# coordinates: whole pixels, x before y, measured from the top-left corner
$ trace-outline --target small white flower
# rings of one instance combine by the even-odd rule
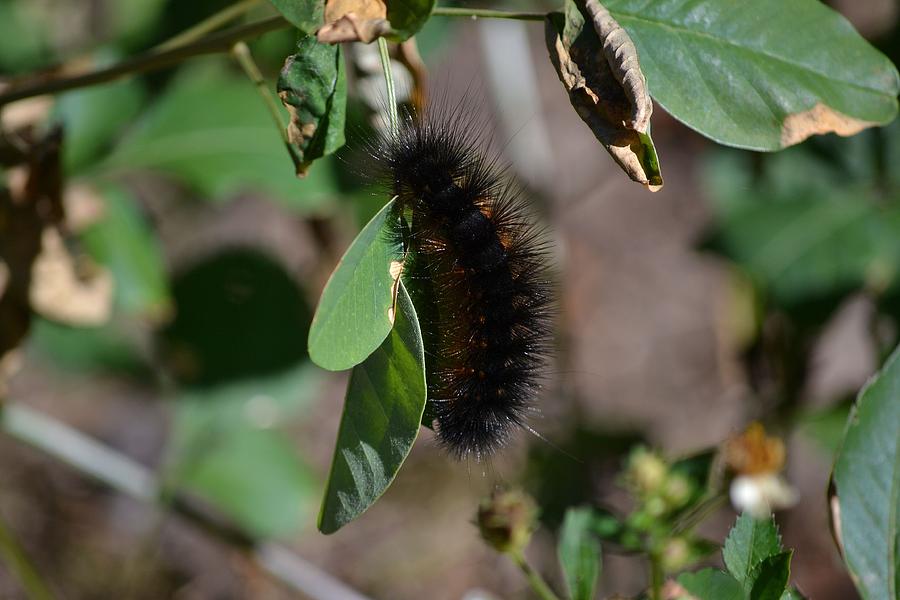
[[[775,510],[789,507],[795,504],[797,500],[797,493],[778,473],[762,473],[753,475],[739,475],[734,478],[730,487],[730,496],[732,504],[737,511],[748,513],[756,518],[766,518]]]

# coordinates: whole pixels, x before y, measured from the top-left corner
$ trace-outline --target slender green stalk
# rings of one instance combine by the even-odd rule
[[[291,143],[280,110],[280,104],[275,98],[267,84],[260,70],[254,60],[247,44],[243,41],[238,41],[232,48],[231,53],[256,88],[266,106],[279,133],[294,165],[296,173],[300,173],[303,167],[303,162],[296,149]]]
[[[392,76],[391,60],[388,49],[387,41],[383,38],[378,38],[378,47],[384,75],[386,88],[389,118],[392,135],[396,135],[399,131],[399,121],[393,75]]]
[[[538,21],[543,21],[546,17],[546,13],[532,12],[512,12],[499,10],[449,7],[439,7],[434,8],[432,15],[439,16],[462,17],[468,17],[472,19],[483,18],[489,18],[513,20]]]
[[[664,579],[664,572],[660,555],[657,552],[653,551],[648,554],[650,566],[650,600],[662,600],[662,590]]]
[[[5,522],[0,517],[0,556],[8,567],[9,571],[16,576],[30,600],[50,600],[54,597],[31,562],[24,550],[19,544]]]
[[[560,600],[549,586],[543,579],[538,572],[531,567],[521,552],[510,553],[510,556],[523,573],[534,591],[542,600]]]
[[[204,36],[241,17],[258,4],[261,0],[243,0],[225,8],[193,26],[156,46],[153,50],[160,51],[170,50],[190,43]]]

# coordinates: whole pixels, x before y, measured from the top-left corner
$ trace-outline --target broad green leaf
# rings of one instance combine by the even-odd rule
[[[401,1],[387,0],[387,17],[392,29],[392,38],[402,41],[416,34],[428,20],[437,0],[405,0]]]
[[[199,493],[252,533],[262,537],[283,535],[298,528],[311,514],[318,484],[309,467],[300,460],[293,444],[277,429],[303,414],[303,410],[318,396],[321,383],[320,372],[307,362],[287,371],[270,376],[184,392],[174,401],[174,418],[168,481],[174,486]]]
[[[171,303],[164,260],[158,240],[139,210],[136,199],[126,188],[107,185],[100,190],[102,200],[103,214],[99,221],[92,224],[79,235],[81,240],[92,257],[111,270],[115,283],[115,303],[123,311],[139,314],[154,320],[165,317],[170,311]]]
[[[677,577],[677,582],[698,600],[745,600],[744,592],[740,583],[728,574],[716,569],[706,568],[694,573],[683,573]]]
[[[284,536],[299,527],[310,513],[312,506],[312,492],[317,484],[310,468],[300,461],[291,442],[280,432],[248,428],[229,431],[216,439],[210,439],[207,451],[202,457],[181,466],[177,477],[181,486],[202,495],[251,533],[259,537]]]
[[[731,575],[742,585],[743,589],[749,592],[753,583],[753,572],[764,560],[781,552],[781,544],[780,537],[773,519],[759,520],[747,514],[742,514],[737,520],[724,544],[723,551],[724,562]]]
[[[305,33],[312,34],[323,24],[324,10],[325,0],[270,0],[272,4],[289,22]]]
[[[202,62],[184,67],[160,99],[147,110],[118,145],[113,153],[101,166],[116,171],[150,169],[177,177],[213,201],[224,201],[241,192],[264,191],[291,209],[303,212],[322,211],[339,193],[331,166],[323,162],[303,180],[298,180],[283,142],[262,100],[249,80],[231,74],[214,62]]]
[[[394,300],[394,286],[396,273],[391,273],[392,262],[400,258],[401,251],[390,234],[391,220],[396,218],[393,212],[395,202],[391,201],[381,209],[363,229],[347,250],[326,284],[310,328],[308,343],[310,356],[315,363],[323,368],[336,371],[348,369],[362,362],[381,344],[393,326],[391,317]]]
[[[314,36],[302,36],[297,45],[298,52],[287,58],[278,80],[277,89],[280,98],[290,114],[288,137],[297,150],[303,164],[298,167],[298,175],[305,175],[311,163],[315,160],[336,151],[345,143],[344,129],[345,125],[347,85],[341,46],[319,43]]]
[[[320,513],[318,527],[324,534],[333,533],[368,509],[388,488],[408,454],[417,436],[426,401],[425,367],[421,333],[414,308],[407,292],[401,283],[397,297],[397,314],[393,329],[378,349],[352,371],[348,388],[329,478]]]
[[[600,570],[600,544],[593,534],[593,511],[589,508],[574,508],[567,511],[563,523],[557,548],[558,559],[562,569],[571,600],[592,600]]]
[[[100,158],[103,152],[109,150],[115,138],[127,124],[131,123],[139,114],[145,94],[139,79],[125,79],[113,83],[74,91],[63,94],[58,98],[54,108],[56,118],[61,120],[65,128],[65,142],[63,146],[63,164],[69,174],[89,169],[92,161]],[[98,66],[103,66],[111,60],[101,61]]]
[[[845,436],[834,467],[833,478],[837,498],[832,500],[836,529],[842,542],[844,558],[854,582],[863,598],[869,600],[897,597],[900,592],[900,434],[900,350],[895,350],[882,369],[862,390],[848,420]]]
[[[593,26],[587,22],[576,0],[566,0],[563,13],[550,13],[545,23],[545,39],[551,61],[576,111],[616,162],[631,179],[655,191],[663,184],[657,154],[649,133],[649,114],[650,100],[645,94],[635,101],[628,96],[614,74],[613,67],[604,55],[603,44]],[[631,122],[635,102],[646,103],[646,118],[639,127]]]
[[[787,551],[765,558],[754,571],[752,588],[749,596],[750,600],[780,600],[786,591],[786,587],[790,576],[790,563],[793,551]]]
[[[699,3],[693,0],[606,0],[605,5],[635,41],[651,94],[671,115],[719,143],[771,152],[799,142],[810,135],[829,132],[851,135],[865,128],[890,122],[897,115],[897,97],[900,86],[897,70],[886,57],[865,41],[845,19],[818,0],[713,0]]]

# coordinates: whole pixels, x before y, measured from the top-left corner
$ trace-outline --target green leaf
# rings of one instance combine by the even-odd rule
[[[102,187],[103,216],[101,220],[92,224],[80,234],[80,239],[95,260],[111,270],[115,283],[115,302],[120,309],[156,320],[165,316],[171,309],[171,300],[162,250],[154,233],[138,209],[136,198],[125,188],[109,185]]]
[[[787,551],[765,558],[754,571],[753,583],[750,592],[750,600],[780,600],[785,592],[790,575],[790,563],[793,551]]]
[[[416,439],[426,401],[425,366],[421,333],[414,308],[407,292],[401,283],[397,297],[397,315],[393,329],[378,349],[352,371],[328,482],[319,517],[319,528],[324,534],[333,533],[368,509],[384,492],[392,482]]]
[[[390,234],[390,221],[397,219],[393,212],[395,202],[391,201],[380,210],[363,229],[347,250],[326,284],[310,328],[308,344],[310,356],[315,363],[325,369],[338,371],[348,369],[362,362],[380,345],[392,328],[391,313],[394,302],[394,277],[391,273],[391,262],[400,259],[401,250]]]
[[[781,552],[781,544],[780,537],[773,519],[758,520],[747,514],[742,514],[737,520],[724,544],[723,551],[723,556],[726,567],[733,577],[749,592],[753,583],[753,572],[764,560]]]
[[[277,428],[298,416],[315,399],[320,388],[320,372],[307,362],[287,371],[270,376],[185,392],[175,402],[174,427],[168,479],[173,485],[199,493],[252,533],[261,537],[280,536],[297,529],[312,513],[317,481],[309,467],[300,460],[292,444]]]
[[[785,590],[779,600],[806,600],[805,596],[804,596],[797,590],[793,588]]]
[[[698,600],[744,600],[745,596],[741,584],[728,574],[712,568],[707,568],[694,573],[683,573],[677,577],[677,582]]]
[[[836,493],[835,529],[840,532],[845,562],[862,597],[867,600],[897,597],[900,590],[900,483],[900,352],[898,348],[890,357],[880,372],[862,390],[848,420],[844,440],[835,464],[833,477]]]
[[[592,600],[600,570],[600,544],[593,534],[594,515],[590,508],[574,508],[567,511],[563,523],[557,548],[558,559],[562,569],[571,600]]]
[[[635,0],[606,0],[605,5],[635,41],[652,97],[672,115],[704,135],[720,143],[756,150],[774,151],[804,140],[808,135],[833,131],[849,136],[866,127],[889,123],[897,114],[897,97],[900,86],[897,70],[886,57],[865,41],[844,18],[817,0],[754,0],[717,0],[699,3],[692,0],[653,2]]]
[[[387,5],[387,17],[392,29],[392,38],[401,41],[405,40],[414,35],[421,29],[428,20],[436,4],[436,0],[412,0],[394,1],[388,0]]]
[[[280,98],[290,114],[289,139],[296,148],[303,163],[298,169],[298,175],[305,175],[310,164],[315,160],[336,151],[345,143],[346,94],[347,88],[341,45],[320,44],[314,36],[302,36],[297,44],[298,52],[287,58],[278,80],[277,89]]]
[[[161,98],[146,111],[101,167],[109,170],[124,171],[150,169],[176,177],[213,201],[224,201],[239,193],[253,190],[266,192],[289,208],[303,212],[322,211],[340,193],[330,165],[322,164],[301,181],[295,177],[293,166],[280,135],[262,101],[249,80],[231,75],[217,63],[202,62],[181,69]]]
[[[278,432],[250,429],[237,429],[211,442],[203,458],[183,465],[179,473],[179,480],[183,486],[203,495],[239,524],[258,537],[283,536],[298,528],[311,510],[311,492],[317,485],[310,469],[299,460],[290,441]]]
[[[120,81],[104,85],[85,88],[60,95],[54,106],[55,116],[61,120],[65,127],[65,142],[63,146],[63,164],[69,174],[76,173],[90,167],[91,161],[98,159],[102,153],[108,150],[117,135],[138,116],[145,96],[144,89],[138,79],[125,79]],[[97,66],[105,66],[106,61],[101,61]]]
[[[270,0],[272,4],[289,22],[305,33],[312,34],[323,24],[325,0]]]

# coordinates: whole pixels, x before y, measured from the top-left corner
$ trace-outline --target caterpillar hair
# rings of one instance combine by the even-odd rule
[[[483,128],[472,128],[463,103],[452,109],[401,113],[399,133],[383,136],[371,150],[393,192],[405,227],[398,233],[406,252],[403,274],[421,321],[425,345],[428,386],[427,418],[431,418],[441,445],[458,459],[473,457],[479,461],[502,448],[519,428],[529,429],[526,418],[533,409],[551,343],[550,308],[552,293],[548,269],[548,251],[543,236],[529,216],[527,202],[499,165],[484,150]]]

